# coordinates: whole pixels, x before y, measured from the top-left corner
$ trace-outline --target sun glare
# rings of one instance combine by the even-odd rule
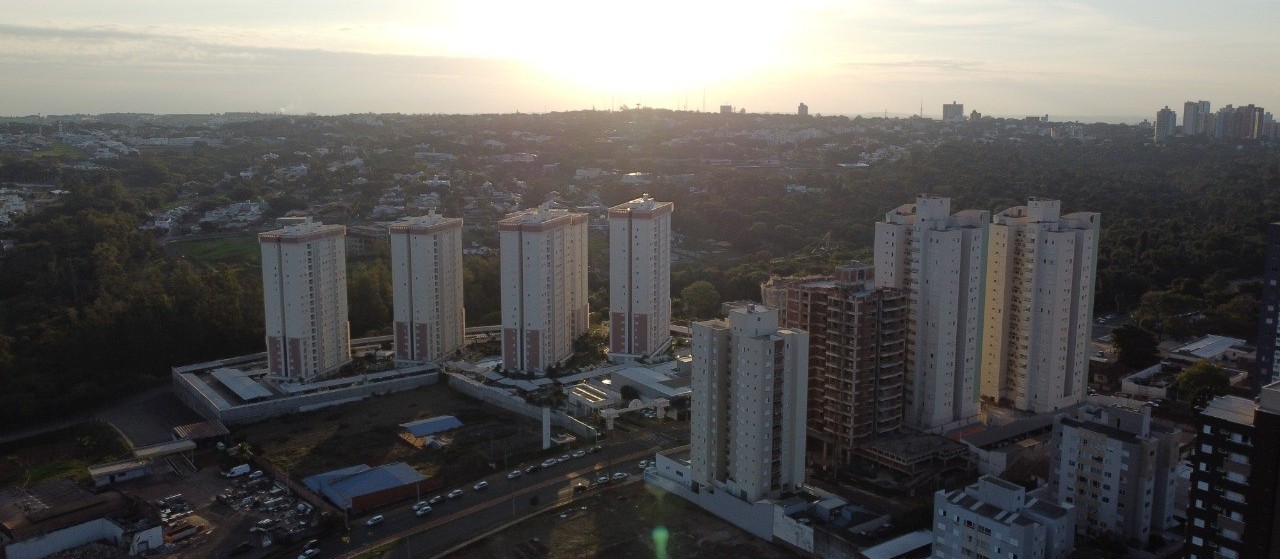
[[[760,72],[785,58],[783,51],[790,31],[776,11],[764,12],[744,3],[724,1],[678,2],[663,0],[634,7],[618,3],[581,2],[555,3],[528,3],[470,8],[476,12],[462,16],[470,21],[484,15],[484,37],[469,40],[478,54],[520,60],[547,77],[550,86],[604,95],[643,96],[677,95]],[[486,8],[502,12],[500,18]]]

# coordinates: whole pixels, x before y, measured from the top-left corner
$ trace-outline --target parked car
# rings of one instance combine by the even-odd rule
[[[536,472],[540,470],[541,466],[537,464],[534,464],[527,467],[524,471],[525,474],[531,474]]]
[[[463,495],[464,491],[460,488],[452,491],[447,494],[447,499],[454,499],[459,497]]]
[[[248,475],[250,480],[256,480],[264,477],[265,473],[261,470],[257,470]]]
[[[507,474],[507,479],[512,480],[520,477],[524,473],[520,470],[513,470]]]
[[[419,501],[412,506],[412,509],[415,511],[425,507],[429,507],[429,503],[425,501]]]
[[[563,455],[556,459],[557,464],[558,463],[566,461],[570,459],[570,455],[565,454],[567,455]]]
[[[445,500],[445,497],[441,496],[442,495],[438,495],[431,498],[428,502],[429,505],[435,505]]]
[[[320,552],[320,548],[311,548],[307,549],[304,549],[297,559],[310,559],[316,557]]]
[[[603,448],[602,446],[597,445],[588,449],[588,453],[595,453],[599,452],[604,449]]]
[[[419,517],[424,517],[432,512],[432,508],[429,506],[425,506],[415,510],[415,515]]]
[[[572,453],[572,458],[581,458],[585,456],[586,456],[587,452],[584,450],[579,450]]]
[[[625,472],[615,472],[611,478],[616,481],[621,481],[626,479],[630,475]]]
[[[487,481],[481,481],[472,486],[474,491],[480,491],[486,489],[489,485]]]
[[[605,484],[609,483],[610,479],[609,476],[605,475],[606,476],[601,476],[596,480],[598,484],[604,485]]]
[[[559,462],[554,458],[550,458],[541,463],[541,467],[545,468],[553,466]]]
[[[381,515],[375,515],[367,520],[365,524],[370,527],[378,525],[382,523],[386,519]]]

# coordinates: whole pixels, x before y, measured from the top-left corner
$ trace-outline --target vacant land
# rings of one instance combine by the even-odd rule
[[[244,267],[256,267],[260,265],[260,247],[255,234],[233,236],[174,242],[171,247],[197,266],[213,268],[224,264],[237,269]]]
[[[442,476],[447,485],[454,479],[470,480],[480,472],[494,471],[518,462],[528,453],[539,449],[539,427],[533,420],[480,404],[440,384],[302,414],[297,414],[260,422],[240,429],[246,440],[274,465],[300,477],[362,463],[373,465],[405,461],[425,474]],[[400,423],[439,415],[455,415],[465,424],[453,434],[456,443],[442,450],[432,448],[416,449],[398,437]]]
[[[527,558],[570,558],[609,557],[613,559],[644,559],[674,557],[708,557],[793,558],[797,555],[752,536],[674,495],[669,494],[643,483],[633,483],[621,488],[601,492],[538,516],[480,541],[450,556],[459,559],[476,559],[500,557]]]
[[[58,477],[68,477],[78,482],[85,482],[88,478],[87,466],[125,458],[130,454],[128,446],[113,428],[103,423],[90,422],[29,438],[0,445],[0,487],[27,486]]]

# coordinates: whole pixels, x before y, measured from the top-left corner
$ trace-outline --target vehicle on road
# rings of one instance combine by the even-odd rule
[[[601,476],[596,480],[598,484],[602,484],[601,485],[609,483],[610,479],[609,476],[605,475],[606,476]]]
[[[435,505],[445,500],[445,496],[438,495],[431,498],[428,502],[429,505]]]
[[[537,464],[534,464],[527,467],[524,471],[525,474],[531,474],[536,472],[540,470],[541,466]]]
[[[297,559],[310,559],[319,555],[321,549],[315,548],[304,549]]]
[[[524,473],[520,470],[514,470],[507,474],[507,479],[512,480],[520,477]]]
[[[564,462],[570,459],[570,455],[565,454],[567,455],[563,455],[556,459],[556,462],[559,463]]]
[[[488,487],[489,483],[486,481],[481,481],[473,485],[473,490],[478,491],[484,490]]]
[[[571,456],[574,458],[581,458],[585,456],[586,456],[587,452],[584,450],[579,450],[574,452]]]
[[[573,486],[573,491],[576,493],[582,492],[588,489],[589,485],[585,482],[579,482]]]
[[[602,446],[597,445],[588,449],[588,453],[595,453],[599,452],[604,449],[603,448]]]
[[[463,495],[464,491],[460,488],[452,491],[447,494],[447,499],[454,499],[459,497]]]
[[[554,458],[550,458],[541,463],[541,467],[545,468],[553,466],[559,462]]]
[[[265,475],[263,471],[259,470],[249,473],[249,480],[256,480],[261,478]]]
[[[235,466],[223,473],[223,476],[227,478],[234,478],[249,473],[251,467],[247,464],[242,464]]]
[[[367,520],[364,524],[369,527],[379,525],[386,519],[381,515],[375,515]]]
[[[643,460],[639,461],[638,466],[640,469],[644,469],[648,467],[650,464],[648,460]]]
[[[412,506],[412,509],[415,511],[425,507],[429,507],[429,503],[425,501],[419,501]]]
[[[615,472],[612,477],[613,480],[618,481],[624,480],[630,475],[625,472]]]
[[[429,506],[425,506],[415,510],[415,515],[419,517],[424,517],[432,512],[432,508]]]

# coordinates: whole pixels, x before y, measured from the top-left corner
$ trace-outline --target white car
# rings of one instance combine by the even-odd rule
[[[624,480],[630,475],[625,472],[615,472],[612,477],[613,480],[618,481]]]
[[[412,506],[412,509],[415,511],[425,507],[429,507],[429,504],[425,501],[419,501]]]
[[[461,489],[455,489],[447,494],[447,499],[454,499],[460,497],[465,492]]]
[[[647,460],[643,460],[639,461],[638,466],[640,469],[644,469],[648,467],[650,464]]]
[[[596,480],[598,484],[607,484],[610,480],[609,476],[605,475],[606,476],[601,476]]]
[[[445,500],[445,496],[438,495],[431,498],[428,502],[429,505],[434,505],[439,503]]]
[[[572,458],[581,458],[585,456],[586,456],[587,452],[584,450],[578,450],[571,454]]]
[[[380,524],[386,519],[381,515],[375,515],[367,520],[365,524],[370,527],[375,526]]]
[[[566,461],[570,459],[570,455],[565,454],[567,455],[563,455],[556,459],[557,463]]]
[[[432,512],[432,508],[429,506],[425,506],[415,510],[415,515],[419,517],[425,516]]]
[[[558,462],[555,458],[551,458],[546,460],[540,465],[545,468],[553,466],[557,464]]]
[[[524,473],[520,470],[515,470],[507,473],[507,479],[512,480],[520,477]]]
[[[489,485],[487,481],[481,481],[472,486],[474,491],[480,491],[486,489]]]
[[[320,550],[317,548],[310,548],[303,551],[298,557],[298,559],[310,559],[320,554]]]
[[[249,480],[255,480],[264,477],[264,471],[258,470],[249,474]]]

